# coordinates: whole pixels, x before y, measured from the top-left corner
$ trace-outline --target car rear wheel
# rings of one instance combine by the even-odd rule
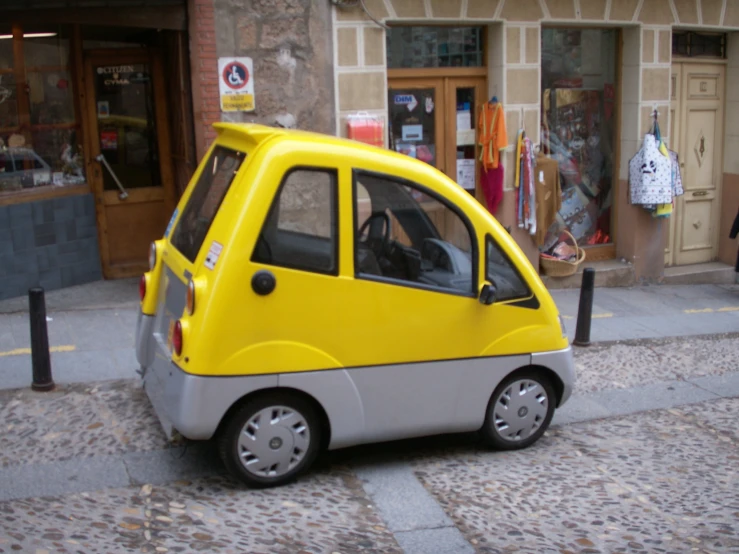
[[[530,446],[542,436],[550,424],[555,408],[556,397],[551,382],[538,371],[522,371],[509,376],[497,387],[490,400],[482,432],[484,440],[492,447],[503,450],[521,449]]]
[[[277,392],[255,397],[240,407],[226,424],[218,439],[220,455],[228,471],[235,477],[252,487],[259,488],[283,485],[293,480],[313,463],[318,453],[321,440],[321,427],[315,410],[310,403],[297,396]]]

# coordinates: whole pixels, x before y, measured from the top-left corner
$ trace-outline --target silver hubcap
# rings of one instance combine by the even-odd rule
[[[263,409],[252,416],[242,429],[238,442],[238,451],[241,462],[247,471],[261,477],[279,477],[284,475],[296,466],[304,458],[310,443],[310,431],[304,417],[294,409],[283,406],[274,406]]]
[[[535,380],[523,379],[514,382],[504,389],[496,400],[493,413],[495,429],[501,438],[513,442],[524,440],[531,436],[543,424],[548,408],[548,397],[545,389]]]

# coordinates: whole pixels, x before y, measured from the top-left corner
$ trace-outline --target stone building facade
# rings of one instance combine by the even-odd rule
[[[547,29],[581,30],[598,29],[617,31],[615,90],[617,121],[612,155],[615,165],[613,184],[612,221],[609,248],[600,248],[601,257],[629,262],[637,279],[659,282],[667,266],[716,260],[733,263],[736,246],[728,238],[728,230],[739,205],[739,158],[733,154],[739,130],[739,93],[736,85],[739,54],[739,2],[731,0],[365,0],[368,12],[390,30],[379,26],[358,6],[333,9],[335,52],[336,134],[346,135],[346,116],[363,109],[388,123],[388,114],[392,109],[387,92],[399,70],[388,67],[385,35],[403,26],[483,27],[486,34],[485,51],[487,96],[497,96],[504,105],[510,144],[503,161],[506,168],[513,167],[515,131],[523,127],[534,143],[541,143],[543,58],[542,37]],[[687,191],[684,210],[668,219],[658,219],[628,201],[628,161],[638,150],[644,135],[653,126],[652,110],[658,110],[662,137],[690,163],[694,148],[675,134],[677,112],[684,126],[690,124],[691,111],[686,115],[678,103],[681,84],[675,73],[682,62],[699,78],[703,68],[721,68],[696,85],[700,90],[687,90],[689,102],[702,96],[717,103],[710,124],[719,130],[704,142],[717,153],[718,165],[707,178],[709,191]],[[721,55],[689,57],[673,54],[673,33],[723,35],[725,50]],[[506,172],[504,201],[496,217],[513,228],[513,235],[536,266],[539,250],[528,235],[517,228],[512,170]],[[682,255],[670,254],[678,248],[682,236],[687,241]],[[707,253],[700,258],[688,252],[705,246]],[[408,76],[425,72],[416,68],[409,68]]]

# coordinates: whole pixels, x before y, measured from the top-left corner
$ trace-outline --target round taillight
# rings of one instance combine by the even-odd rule
[[[156,264],[157,252],[156,245],[153,241],[150,246],[149,257],[149,270],[153,270]]]
[[[181,321],[177,320],[174,326],[172,337],[172,345],[175,352],[177,356],[181,355],[183,343],[182,328]]]
[[[195,287],[194,283],[191,279],[188,284],[186,298],[186,310],[189,316],[194,313],[195,305]]]
[[[139,282],[139,291],[140,299],[143,303],[144,298],[146,294],[146,287],[147,289],[146,279],[144,275],[142,275]]]

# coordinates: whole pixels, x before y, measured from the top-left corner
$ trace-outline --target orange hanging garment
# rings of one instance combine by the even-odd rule
[[[490,169],[498,168],[500,161],[500,151],[507,147],[508,142],[506,129],[504,112],[500,103],[486,102],[481,108],[478,120],[478,124],[480,155],[479,159],[486,171]]]

